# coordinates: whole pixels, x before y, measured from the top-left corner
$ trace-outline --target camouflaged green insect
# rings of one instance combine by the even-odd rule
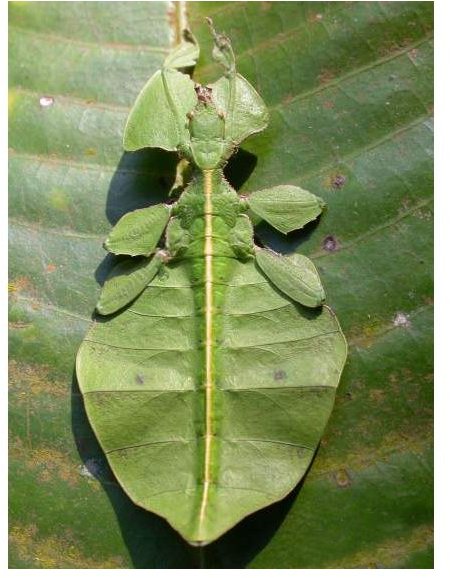
[[[236,71],[234,55],[228,38],[215,32],[210,22],[214,40],[213,58],[224,67],[224,76],[209,86],[197,86],[183,70],[194,65],[199,55],[198,45],[189,33],[144,87],[128,117],[123,144],[128,152],[151,146],[176,152],[193,168],[191,180],[177,201],[133,211],[120,219],[106,240],[106,249],[117,255],[129,255],[111,273],[103,287],[97,307],[98,316],[82,344],[77,357],[77,374],[88,417],[117,479],[133,502],[165,518],[187,541],[202,546],[218,538],[247,515],[285,497],[305,474],[327,423],[346,356],[346,342],[334,314],[324,304],[325,294],[318,274],[311,260],[299,254],[283,255],[255,245],[248,209],[284,234],[300,228],[317,217],[325,205],[320,198],[296,186],[282,185],[255,192],[241,199],[223,176],[223,166],[245,138],[264,129],[268,123],[268,110],[256,90]],[[163,236],[164,249],[157,248]]]

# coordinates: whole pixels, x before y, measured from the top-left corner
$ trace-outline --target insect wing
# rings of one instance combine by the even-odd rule
[[[235,74],[229,78],[224,76],[212,85],[212,94],[218,110],[222,111],[225,117],[225,135],[226,139],[236,145],[252,134],[262,131],[267,126],[269,117],[267,108],[264,102],[260,96],[250,83],[239,74]]]
[[[193,109],[197,101],[197,97],[194,88],[194,83],[189,76],[172,69],[164,69],[156,72],[147,83],[139,95],[131,111],[126,124],[124,136],[124,148],[128,151],[138,150],[147,147],[159,148],[170,151],[175,151],[181,145],[187,142],[189,137],[186,114]]]

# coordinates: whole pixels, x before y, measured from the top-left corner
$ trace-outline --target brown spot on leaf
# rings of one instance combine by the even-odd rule
[[[281,369],[280,370],[276,370],[274,373],[274,380],[277,381],[281,381],[285,379],[286,379],[287,375],[285,371]]]
[[[351,484],[351,479],[348,473],[345,469],[340,469],[334,473],[334,478],[336,485],[342,488],[346,488],[350,486]]]
[[[323,15],[314,11],[313,11],[309,13],[307,18],[310,23],[320,22],[323,18]]]
[[[57,268],[55,264],[49,263],[45,268],[46,273],[53,273]]]
[[[333,177],[332,182],[332,187],[335,189],[341,189],[345,184],[347,179],[345,175],[341,174],[337,174]]]
[[[377,402],[381,402],[383,401],[385,396],[385,392],[381,389],[374,389],[369,392],[369,397],[371,401]]]
[[[135,382],[139,385],[140,385],[144,384],[144,380],[145,381],[142,375],[137,374],[135,377]]]
[[[333,235],[329,235],[325,237],[323,241],[322,246],[325,251],[332,252],[338,251],[340,248],[340,244],[336,237]]]
[[[335,77],[335,73],[330,70],[327,69],[323,69],[317,78],[318,81],[321,85],[326,84],[332,81]]]
[[[284,105],[288,105],[293,100],[294,96],[290,92],[283,97],[282,102]]]
[[[324,101],[323,106],[325,109],[331,109],[335,106],[333,102],[329,100],[325,100],[327,101]]]

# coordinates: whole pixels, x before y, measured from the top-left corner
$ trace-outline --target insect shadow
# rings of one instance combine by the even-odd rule
[[[83,401],[74,372],[72,383],[72,402],[71,407],[72,429],[78,452],[83,463],[82,470],[83,475],[97,479],[101,484],[115,512],[121,531],[124,542],[127,548],[134,567],[138,569],[153,568],[188,568],[193,566],[189,548],[181,537],[161,518],[135,505],[122,490],[108,464],[104,454],[89,423],[85,410]]]
[[[72,386],[72,429],[78,451],[83,463],[83,474],[96,479],[100,482],[113,507],[127,548],[135,568],[245,568],[257,553],[270,541],[287,514],[302,484],[298,485],[285,499],[249,516],[215,542],[203,548],[191,547],[160,517],[137,506],[131,501],[115,479],[104,454],[89,423],[74,371]],[[124,214],[133,210],[162,202],[170,202],[169,193],[175,178],[177,159],[176,154],[154,149],[145,149],[134,153],[124,153],[111,180],[106,206],[107,217],[113,226]],[[256,156],[240,148],[226,166],[225,175],[235,189],[239,190],[256,167],[257,161]],[[102,285],[111,268],[117,261],[117,257],[107,255],[95,272],[97,282]]]
[[[128,212],[163,202],[167,202],[170,189],[174,179],[178,159],[176,154],[157,149],[143,149],[133,153],[123,153],[109,185],[106,203],[106,216],[113,227],[119,219]],[[112,267],[118,262],[118,258],[108,253],[95,271],[96,281],[102,286]]]
[[[299,245],[306,241],[313,233],[322,217],[320,214],[315,220],[308,223],[300,230],[297,230],[287,234],[283,234],[276,230],[267,223],[263,221],[258,222],[255,227],[255,234],[256,242],[262,246],[269,248],[277,252],[285,254],[295,252]]]

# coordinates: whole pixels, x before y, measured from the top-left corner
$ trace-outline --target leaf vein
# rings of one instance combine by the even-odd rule
[[[280,341],[276,341],[254,344],[248,344],[241,346],[231,347],[233,346],[221,346],[220,350],[229,350],[233,351],[247,349],[258,349],[265,350],[263,346],[276,345],[280,345],[290,343],[294,343],[306,341],[310,341],[318,338],[325,337],[336,334],[340,333],[339,329],[328,332],[326,332],[304,337],[296,339],[288,339]]]
[[[46,33],[39,32],[33,29],[10,23],[10,29],[16,30],[20,34],[34,38],[45,43],[70,45],[91,50],[107,49],[117,51],[148,52],[165,54],[169,52],[170,48],[166,47],[152,46],[141,44],[137,44],[110,42],[95,42],[82,40],[71,37],[45,32]],[[160,21],[163,19],[156,19]]]
[[[20,220],[16,218],[10,218],[9,220],[11,225],[21,228],[27,229],[34,232],[50,234],[71,238],[74,238],[99,241],[105,237],[105,235],[101,235],[86,233],[77,232],[73,230],[65,229],[59,229],[43,227],[40,223],[36,222],[32,223],[28,221],[27,222]]]
[[[29,297],[24,295],[14,294],[15,295],[11,298],[15,301],[22,301],[33,306],[37,306],[40,308],[50,310],[59,313],[90,323],[92,320],[89,318],[83,316],[67,309],[47,302],[42,301],[34,297]]]
[[[289,100],[289,103],[280,102],[268,107],[272,111],[286,108],[294,103],[303,100],[327,90],[330,88],[337,87],[343,82],[360,74],[403,56],[413,49],[433,40],[433,35],[429,34],[399,50],[389,55],[376,60],[368,64],[353,69],[347,73],[328,81],[313,89],[299,93]]]
[[[348,153],[333,159],[332,161],[321,165],[317,168],[300,174],[290,180],[286,181],[286,184],[297,184],[300,176],[304,180],[319,175],[328,169],[336,166],[336,164],[345,162],[350,159],[355,159],[370,151],[375,149],[399,135],[408,131],[423,123],[426,127],[426,122],[432,118],[428,113],[424,115],[421,115],[393,130],[383,134],[382,136],[361,147],[358,147],[352,150]]]
[[[56,165],[63,165],[82,170],[88,170],[100,172],[111,172],[119,174],[125,174],[155,176],[172,176],[170,172],[164,173],[158,170],[153,171],[145,170],[145,171],[123,168],[121,168],[115,165],[92,163],[87,163],[80,161],[74,157],[65,157],[54,155],[45,155],[33,154],[11,148],[10,147],[9,152],[10,157],[16,157],[21,159],[39,162],[43,164]]]
[[[363,234],[347,242],[342,243],[338,251],[330,253],[324,250],[317,251],[309,255],[312,259],[320,259],[326,257],[330,257],[339,253],[344,250],[350,249],[354,246],[361,243],[374,236],[376,236],[380,233],[396,225],[404,219],[414,214],[419,209],[428,205],[433,202],[433,199],[425,199],[406,210],[401,212],[398,216],[391,219],[377,226],[370,229]]]
[[[114,448],[110,450],[106,450],[104,453],[108,455],[115,452],[124,451],[146,447],[154,445],[159,445],[176,443],[183,444],[191,442],[197,440],[193,439],[184,439],[162,440],[158,440],[146,442],[138,444],[131,445],[125,446],[118,448]]]

